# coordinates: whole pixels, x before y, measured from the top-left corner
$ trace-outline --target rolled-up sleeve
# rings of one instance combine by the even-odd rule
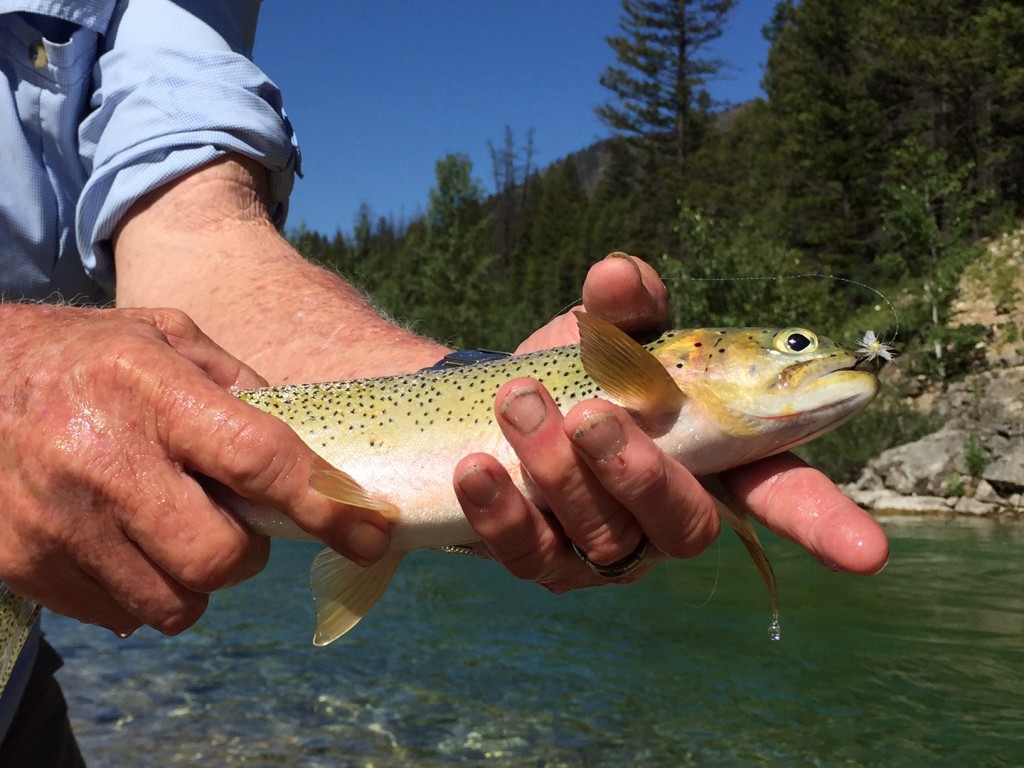
[[[86,271],[102,282],[112,281],[114,265],[109,241],[119,221],[135,201],[148,192],[231,151],[257,160],[269,170],[271,212],[277,227],[283,227],[295,174],[300,172],[297,141],[283,108],[279,89],[250,59],[259,2],[218,2],[206,0],[143,0],[119,5],[93,73],[94,81],[89,115],[81,124],[78,143],[87,175],[76,213],[76,235]]]

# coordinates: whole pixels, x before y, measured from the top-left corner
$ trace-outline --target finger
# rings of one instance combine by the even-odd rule
[[[577,405],[566,416],[564,429],[585,459],[596,479],[636,520],[657,548],[673,557],[692,557],[703,551],[719,534],[719,521],[715,502],[694,476],[678,463],[669,458],[633,421],[623,410],[602,400],[591,400]]]
[[[20,503],[15,515],[17,528],[4,531],[4,579],[46,606],[88,622],[104,625],[120,633],[129,632],[140,623],[150,623],[162,631],[177,632],[194,623],[205,608],[207,597],[193,592],[172,575],[173,571],[156,564],[130,536],[131,531],[145,525],[148,517],[161,526],[153,534],[150,548],[154,551],[185,534],[180,551],[171,552],[172,564],[201,562],[219,556],[218,536],[192,518],[165,514],[163,506],[178,497],[174,491],[167,493],[151,480],[169,464],[164,456],[154,464],[149,455],[136,453],[147,441],[127,441],[123,435],[103,435],[98,442],[70,441],[76,455],[82,456],[87,473],[69,465],[62,454],[42,452],[49,465],[60,469],[34,477],[14,474],[8,485],[9,498]],[[201,549],[213,540],[212,552]],[[224,525],[224,515],[215,516]]]
[[[226,584],[238,570],[247,565],[245,547],[251,536],[238,522],[214,510],[204,510],[205,498],[196,498],[183,479],[177,482],[182,488],[161,488],[160,472],[165,470],[159,463],[150,471],[137,472],[131,481],[111,486],[106,494],[79,498],[80,514],[88,523],[70,543],[74,562],[132,616],[166,634],[177,634],[195,623],[206,609],[209,592]]]
[[[536,507],[523,497],[500,462],[486,454],[474,454],[466,457],[457,464],[454,473],[456,495],[470,523],[486,544],[492,556],[517,577],[527,580],[538,581],[553,572],[566,547],[561,533]]]
[[[163,420],[165,444],[171,447],[171,457],[193,470],[220,481],[242,496],[274,507],[292,518],[300,527],[355,562],[366,565],[382,556],[390,544],[388,523],[379,513],[335,503],[308,487],[315,456],[285,423],[227,394],[221,389],[263,385],[263,380],[205,336],[183,312],[159,310],[154,319],[176,351],[203,370],[210,378],[197,379],[177,369],[160,381],[157,407],[169,410],[171,415]]]
[[[202,615],[208,600],[207,595],[191,592],[152,562],[105,517],[100,521],[93,515],[83,529],[77,531],[70,555],[57,561],[51,560],[46,580],[34,579],[24,592],[53,611],[87,622],[106,627],[119,634],[128,634],[142,624],[148,624],[167,634],[175,634],[189,627]],[[20,584],[16,576],[12,583]]]
[[[314,491],[309,485],[315,455],[284,422],[241,401],[209,384],[194,398],[204,406],[197,409],[189,397],[183,402],[178,398],[169,406],[178,414],[167,421],[166,444],[170,447],[171,457],[195,471],[219,481],[240,495],[282,511],[306,531],[353,561],[365,565],[379,559],[390,545],[389,524],[378,512],[337,503]]]
[[[269,537],[252,534],[244,555],[235,573],[226,580],[223,587],[235,586],[259,574],[267,565],[271,550],[271,541]]]
[[[141,309],[122,310],[129,315],[139,316],[151,323],[161,332],[170,346],[205,372],[208,377],[220,386],[228,390],[256,388],[266,386],[267,382],[252,369],[230,354],[202,332],[187,314],[178,310],[168,309],[155,310]]]
[[[130,623],[146,624],[167,635],[176,635],[192,626],[205,612],[209,599],[208,593],[191,590],[183,585],[169,573],[157,565],[130,541],[114,552],[108,547],[99,560],[84,555],[80,560],[82,571],[98,584],[131,618]],[[124,630],[108,623],[102,624],[121,634],[132,629]]]
[[[598,483],[562,428],[562,416],[550,395],[539,383],[530,379],[514,379],[499,390],[495,407],[502,432],[518,456],[529,481],[548,504],[567,535],[594,563],[605,564],[617,562],[634,551],[642,539],[643,531],[630,514]]]
[[[12,590],[29,597],[54,612],[80,621],[104,627],[121,636],[128,636],[144,623],[111,597],[110,593],[93,578],[69,563],[53,563],[49,569],[45,581],[36,580],[25,584],[19,579],[10,579],[8,585]]]
[[[89,457],[65,501],[90,527],[70,543],[74,546],[80,538],[87,542],[83,557],[89,558],[104,541],[125,553],[123,563],[114,557],[105,572],[106,554],[93,564],[97,574],[108,573],[113,581],[117,581],[114,565],[131,563],[125,580],[142,569],[131,555],[135,548],[188,591],[209,593],[251,571],[266,545],[241,522],[214,504],[196,480],[184,470],[188,458],[176,452],[177,446],[159,432],[173,433],[182,428],[193,432],[189,439],[203,445],[214,444],[212,463],[216,465],[218,430],[224,423],[225,410],[218,411],[215,405],[244,414],[248,409],[270,421],[274,429],[287,429],[278,421],[247,406],[202,376],[186,371],[185,378],[173,379],[182,366],[178,357],[158,375],[168,386],[155,388],[156,408],[140,410],[151,415],[134,427],[123,428],[97,439],[91,431],[75,442],[76,454],[56,457],[62,465],[77,467],[83,455]],[[189,393],[189,385],[201,396],[205,388],[208,407],[199,406]]]
[[[786,452],[722,474],[722,482],[738,501],[774,532],[802,546],[824,564],[833,569],[859,574],[872,574],[881,570],[888,558],[888,542],[883,530],[871,516],[840,492],[828,478],[793,455]]]
[[[206,594],[244,581],[262,570],[269,556],[269,540],[253,532],[233,515],[212,502],[195,479],[169,465],[146,473],[135,485],[139,495],[121,502],[137,506],[131,513],[124,515],[123,532],[162,571],[168,574],[187,591]]]
[[[178,515],[188,527],[197,532],[197,539],[217,538],[216,531],[222,525],[241,534],[238,542],[225,543],[214,559],[204,559],[205,555],[194,548],[173,553],[170,562],[162,563],[153,558],[154,546],[145,551],[120,531],[113,531],[99,538],[103,548],[82,552],[77,559],[84,571],[134,619],[169,635],[178,634],[194,624],[207,609],[209,592],[237,584],[257,574],[264,568],[269,557],[270,540],[251,532],[226,513],[216,513],[202,522],[194,515]]]
[[[668,321],[669,309],[667,289],[655,270],[642,260],[617,251],[591,267],[583,286],[583,301],[585,310],[598,315],[627,331],[635,331],[663,325]]]
[[[270,548],[267,540],[244,529],[230,516],[217,511],[206,517],[182,511],[182,506],[146,505],[130,514],[118,506],[113,496],[93,496],[90,504],[84,496],[78,496],[80,524],[70,542],[72,557],[63,558],[61,571],[48,573],[45,584],[49,594],[35,597],[53,610],[108,627],[122,635],[143,622],[167,634],[177,634],[192,625],[204,613],[211,590],[238,582],[258,572],[265,565]],[[131,500],[148,499],[152,487],[138,485],[139,494]],[[188,538],[181,540],[179,531],[188,531]],[[176,501],[190,503],[192,499],[179,497]],[[225,529],[234,536],[219,536]],[[40,535],[39,542],[53,537]],[[147,542],[141,546],[134,538]],[[60,573],[71,568],[75,573]]]
[[[627,577],[612,579],[597,575],[576,556],[559,524],[541,511],[521,493],[505,470],[495,458],[485,454],[474,454],[462,460],[455,469],[455,484],[456,494],[469,521],[484,542],[490,556],[519,578],[536,582],[552,592],[559,593],[582,587],[604,585],[619,581],[632,581],[642,576],[654,563],[653,558]]]

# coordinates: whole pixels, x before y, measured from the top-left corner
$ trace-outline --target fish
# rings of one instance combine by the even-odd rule
[[[802,328],[710,328],[667,331],[646,346],[595,315],[577,312],[581,343],[457,368],[370,379],[264,388],[240,393],[240,398],[286,422],[324,462],[313,470],[312,487],[336,501],[378,511],[391,522],[392,546],[380,561],[364,569],[327,548],[314,559],[309,579],[316,607],[315,645],[327,645],[353,628],[384,593],[405,555],[416,549],[460,549],[478,542],[454,494],[451,472],[459,458],[477,451],[492,454],[507,468],[517,487],[541,508],[545,506],[498,427],[492,404],[501,385],[521,375],[534,378],[546,387],[563,413],[586,398],[603,398],[624,407],[661,448],[697,476],[708,476],[789,449],[838,426],[868,404],[878,392],[877,376],[857,367],[860,357],[835,342]],[[719,511],[741,539],[768,587],[775,627],[778,613],[775,579],[755,530],[745,515],[720,502]],[[234,500],[227,505],[258,533],[287,538],[310,538],[286,517]]]
[[[471,365],[393,376],[322,383],[293,384],[236,392],[243,401],[286,422],[318,456],[310,481],[313,489],[341,503],[377,511],[391,523],[391,547],[378,562],[363,568],[327,548],[317,555],[310,569],[310,585],[316,608],[315,646],[327,645],[351,630],[383,595],[406,554],[419,549],[461,549],[479,541],[455,497],[451,471],[463,456],[480,451],[493,455],[506,467],[517,487],[542,509],[544,505],[497,424],[493,404],[499,388],[514,377],[532,377],[546,387],[563,413],[587,398],[602,398],[622,406],[659,447],[700,478],[793,448],[843,423],[873,400],[880,386],[874,373],[858,368],[859,356],[828,338],[802,328],[705,328],[669,330],[645,345],[595,315],[577,311],[580,343]],[[218,483],[208,483],[208,492],[259,534],[290,539],[313,538],[282,513],[243,498]],[[745,514],[719,502],[719,511],[743,541],[768,588],[775,620],[778,614],[775,578],[755,530]]]

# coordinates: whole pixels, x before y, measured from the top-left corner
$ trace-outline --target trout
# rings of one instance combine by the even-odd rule
[[[309,481],[317,491],[339,502],[380,512],[391,522],[392,546],[380,561],[363,569],[327,548],[315,557],[309,580],[316,607],[315,645],[326,645],[352,629],[382,596],[404,556],[414,549],[468,546],[478,541],[456,498],[450,473],[459,459],[473,452],[491,453],[508,469],[517,486],[540,507],[544,506],[497,425],[492,406],[499,387],[520,375],[536,379],[547,388],[563,413],[582,400],[597,397],[622,405],[659,446],[697,476],[708,476],[792,448],[838,426],[870,402],[879,389],[875,374],[857,368],[858,356],[833,341],[802,328],[710,328],[667,331],[650,344],[640,344],[614,326],[589,314],[577,313],[581,343],[462,367],[379,378],[271,387],[237,393],[241,399],[285,421],[321,459]],[[0,690],[35,615],[29,602],[0,588]],[[310,539],[291,519],[213,484],[210,492],[258,533],[281,538]],[[721,513],[739,535],[766,582],[776,617],[775,578],[752,525],[743,515],[719,503]]]

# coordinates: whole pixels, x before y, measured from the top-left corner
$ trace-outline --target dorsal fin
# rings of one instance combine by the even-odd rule
[[[619,404],[640,416],[642,422],[652,424],[664,415],[677,413],[685,401],[685,396],[664,366],[646,349],[614,325],[591,314],[577,313],[580,336],[580,354],[582,365],[589,376]]]

